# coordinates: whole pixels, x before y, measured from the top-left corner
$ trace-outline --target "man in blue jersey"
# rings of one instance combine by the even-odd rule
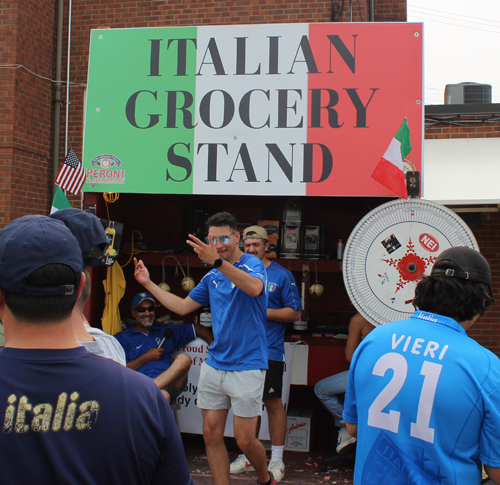
[[[257,472],[257,484],[270,484],[276,483],[272,473],[268,471],[265,449],[256,436],[257,421],[262,412],[261,405],[265,375],[268,364],[266,328],[266,313],[267,303],[265,267],[259,259],[242,252],[237,244],[240,238],[235,217],[226,212],[220,212],[207,219],[206,224],[209,235],[206,244],[191,234],[188,242],[200,259],[213,267],[185,299],[162,290],[150,280],[149,274],[142,261],[135,260],[135,277],[162,305],[179,315],[189,314],[201,307],[210,306],[214,341],[210,347],[209,356],[203,364],[200,373],[198,392],[198,405],[202,410],[204,423],[203,430],[208,460],[216,485],[230,485],[229,458],[224,441],[224,430],[228,411],[231,406],[234,414],[234,432],[237,444],[246,455]]]
[[[287,420],[286,413],[282,401],[282,395],[284,364],[284,344],[285,324],[300,319],[302,306],[294,277],[289,271],[266,257],[266,253],[269,248],[269,242],[267,232],[262,226],[249,226],[243,233],[244,248],[246,253],[254,255],[262,261],[266,269],[268,294],[267,321],[268,368],[264,388],[263,401],[267,410],[269,421],[269,429],[272,452],[269,468],[278,482],[284,478],[285,470],[283,455],[286,434]],[[234,474],[254,470],[246,457],[243,453],[230,465],[230,472]]]
[[[492,479],[500,484],[500,363],[499,358],[467,336],[467,331],[494,301],[491,289],[491,273],[486,259],[477,251],[464,247],[456,247],[445,250],[438,256],[429,276],[424,276],[416,287],[413,303],[417,311],[407,320],[389,323],[376,328],[363,340],[354,354],[350,369],[343,416],[350,434],[358,437],[354,484],[367,485],[384,483],[403,484],[475,485],[481,483],[481,461]]]
[[[3,484],[36,483],[148,484],[165,483],[192,485],[179,432],[172,413],[159,389],[150,379],[111,360],[93,354],[77,344],[73,331],[72,318],[73,308],[85,281],[82,253],[77,240],[63,222],[44,216],[26,216],[9,223],[0,233],[0,319],[5,326],[6,346],[0,350],[0,401],[3,405],[3,431],[0,435],[0,463]]]
[[[183,389],[191,364],[191,358],[186,354],[180,352],[172,362],[172,352],[194,340],[197,336],[205,340],[209,345],[213,340],[212,331],[201,325],[187,324],[183,325],[161,324],[155,322],[155,312],[156,302],[153,296],[147,292],[142,292],[135,295],[132,300],[132,314],[136,322],[135,325],[117,334],[116,338],[125,351],[127,367],[142,373],[155,380],[155,382],[165,395],[169,402],[175,401]],[[171,336],[164,341],[164,334],[167,329],[171,330]],[[159,347],[163,340],[163,346]]]

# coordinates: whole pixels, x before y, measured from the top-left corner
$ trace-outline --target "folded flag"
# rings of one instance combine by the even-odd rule
[[[65,195],[63,191],[60,187],[56,185],[56,188],[54,197],[51,210],[51,214],[57,211],[63,209],[70,208],[72,207]]]
[[[411,151],[410,134],[407,119],[405,118],[382,158],[375,169],[371,177],[394,192],[401,197],[407,198],[408,196],[403,165],[403,161]]]
[[[72,148],[70,148],[56,178],[55,183],[61,187],[61,189],[68,191],[75,195],[79,195],[85,179],[85,173],[79,160]]]

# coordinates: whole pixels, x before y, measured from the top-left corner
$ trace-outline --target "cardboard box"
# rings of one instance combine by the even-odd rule
[[[287,430],[285,444],[285,450],[294,451],[301,451],[305,452],[309,451],[312,443],[311,435],[312,433],[312,423],[313,411],[311,410],[289,409],[287,417]]]

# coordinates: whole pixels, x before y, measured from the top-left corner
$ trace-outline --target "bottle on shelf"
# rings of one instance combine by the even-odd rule
[[[339,239],[337,245],[337,259],[341,259],[340,260],[343,258],[344,246],[342,239]]]

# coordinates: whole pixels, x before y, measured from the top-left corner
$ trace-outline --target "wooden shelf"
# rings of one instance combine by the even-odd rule
[[[342,273],[342,260],[310,259],[292,259],[278,258],[273,260],[285,268],[292,272],[302,272],[302,264],[309,264],[309,269],[310,273],[314,273],[317,263],[318,272],[327,273]],[[157,253],[152,253],[144,252],[137,255],[137,259],[142,259],[146,265],[161,265],[164,258],[166,258],[164,263],[166,267],[175,266],[176,264],[175,260],[169,256],[175,256],[185,269],[188,261],[190,268],[200,268],[211,269],[207,266],[203,266],[199,258],[194,254],[179,254]]]

